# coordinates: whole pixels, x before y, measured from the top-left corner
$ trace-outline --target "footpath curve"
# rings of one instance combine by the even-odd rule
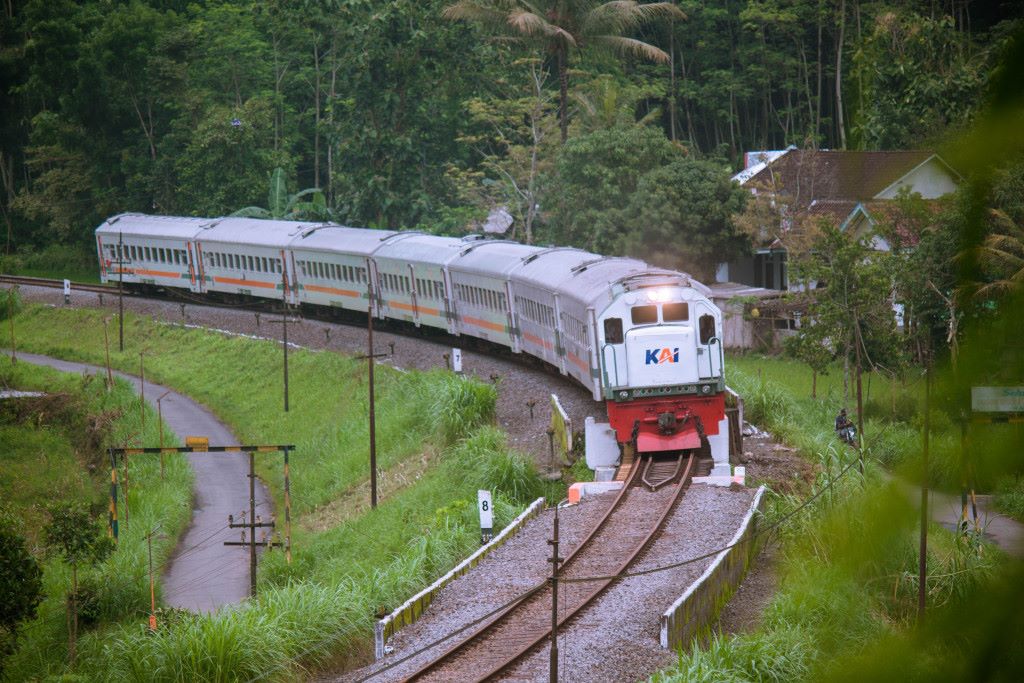
[[[249,550],[244,547],[222,545],[225,540],[238,540],[238,531],[227,528],[227,516],[249,510],[247,454],[239,452],[187,454],[194,476],[192,521],[171,556],[162,577],[164,603],[173,607],[199,612],[210,612],[222,606],[243,600],[249,593]],[[189,435],[208,436],[211,445],[234,445],[239,443],[231,431],[203,406],[184,395],[157,384],[146,381],[146,400],[155,407],[155,397],[170,391],[161,402],[164,421],[182,441]],[[17,361],[50,367],[64,372],[98,374],[105,373],[105,368],[18,351]],[[256,481],[256,510],[265,514],[273,507],[264,483]],[[141,382],[138,377],[114,370],[115,375],[131,384],[135,392],[139,394]]]

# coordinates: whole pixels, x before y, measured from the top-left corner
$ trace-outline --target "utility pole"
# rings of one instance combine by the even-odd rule
[[[7,292],[7,318],[10,323],[10,359],[11,365],[17,365],[17,348],[14,343],[14,298],[17,294],[17,285],[13,285]]]
[[[109,343],[108,328],[109,318],[104,316],[103,323],[104,337],[107,378],[107,389],[108,393],[112,391],[113,381],[109,353]]]
[[[154,632],[157,627],[155,611],[155,588],[153,572],[152,545],[152,539],[157,530],[153,528],[146,536],[148,552],[149,578],[151,601],[151,610],[149,618],[149,629]]]
[[[255,530],[255,479],[254,464],[255,452],[249,451],[249,482],[250,504],[249,548],[250,560],[250,596],[254,598],[256,595],[256,580],[257,564]]]
[[[118,257],[118,288],[119,310],[119,351],[123,353],[124,349],[124,319],[123,296],[123,232],[119,232]]]
[[[159,445],[161,450],[160,455],[160,463],[161,481],[164,481],[165,469],[165,464],[163,448],[164,448],[164,437],[162,415],[162,408],[161,401],[172,391],[169,390],[156,399],[158,410]]]
[[[371,509],[375,509],[377,505],[377,476],[375,426],[374,362],[376,357],[383,357],[389,354],[374,354],[373,331],[373,312],[374,292],[372,284],[368,284],[368,295],[369,301],[367,314],[368,318],[367,323],[367,354],[356,359],[366,359],[368,363],[369,442]]]
[[[553,524],[553,538],[547,542],[552,546],[552,556],[549,560],[552,564],[552,571],[550,579],[552,596],[551,609],[551,639],[549,665],[549,683],[558,683],[558,648],[557,644],[558,630],[558,615],[557,610],[559,567],[562,560],[559,556],[559,504],[555,508],[555,514]]]
[[[855,319],[855,324],[856,378],[857,420],[858,421],[857,428],[858,432],[857,436],[859,464],[859,470],[863,483],[864,471],[864,457],[863,446],[864,442],[863,419],[862,386],[862,371],[861,348],[862,340],[860,330],[859,319]]]
[[[369,422],[369,447],[370,469],[371,501],[371,509],[375,509],[377,505],[377,478],[375,428],[374,364],[373,329],[373,314],[374,291],[371,282],[368,286],[369,297],[368,314],[368,349],[367,353],[368,369]]]
[[[288,308],[287,299],[283,303],[283,363],[284,385],[284,412],[289,412],[289,407],[288,347]]]
[[[229,515],[228,522],[229,528],[249,528],[249,541],[244,540],[246,532],[242,531],[242,541],[224,541],[225,546],[249,546],[250,582],[250,597],[255,597],[257,590],[257,546],[268,546],[266,540],[256,541],[255,532],[256,527],[274,527],[274,521],[264,523],[257,518],[255,512],[255,482],[256,478],[254,464],[255,450],[249,449],[249,484],[250,502],[248,514],[248,520],[238,524],[234,522],[233,516]],[[286,490],[288,485],[286,481]]]
[[[145,426],[145,399],[144,395],[145,385],[144,362],[144,351],[140,350],[139,354],[140,360],[140,434],[144,434]]]
[[[927,545],[928,525],[929,521],[928,510],[928,485],[929,473],[928,469],[929,451],[931,374],[930,366],[926,365],[925,373],[925,391],[923,429],[923,464],[921,498],[921,517],[919,563],[918,610],[918,625],[923,624],[925,615],[926,603]]]

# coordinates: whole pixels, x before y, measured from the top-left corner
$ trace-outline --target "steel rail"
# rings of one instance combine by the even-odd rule
[[[572,608],[560,615],[558,622],[559,627],[577,614],[614,582],[614,576],[620,573],[633,562],[660,530],[672,509],[688,486],[695,456],[690,454],[685,471],[674,493],[663,506],[647,533],[619,563],[611,573],[613,578],[600,581]],[[472,633],[466,636],[432,661],[427,663],[405,678],[406,681],[425,677],[465,652],[476,640],[487,636],[489,630],[497,626],[501,622],[515,619],[515,611],[526,604],[545,599],[550,600],[550,593],[542,593],[523,598],[482,624]],[[632,490],[640,488],[642,466],[638,462],[615,499],[598,522],[561,565],[560,574],[585,550],[589,549],[592,539],[601,531]],[[551,625],[543,628],[532,630],[524,641],[496,665],[491,665],[472,679],[476,681],[485,681],[512,666],[531,650],[551,635]]]

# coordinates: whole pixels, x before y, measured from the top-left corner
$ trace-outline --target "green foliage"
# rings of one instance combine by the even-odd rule
[[[859,362],[861,367],[883,368],[892,373],[899,371],[905,363],[904,348],[897,333],[891,298],[893,263],[890,253],[873,250],[870,236],[855,237],[835,227],[825,225],[810,255],[793,266],[802,280],[818,282],[818,287],[804,295],[808,303],[806,316],[810,321],[798,331],[797,348],[805,348],[815,344],[827,346],[830,351],[853,367]],[[818,363],[820,359],[816,353],[804,356],[808,361]]]
[[[995,493],[994,502],[999,511],[1019,521],[1024,522],[1024,478],[1018,475],[1005,477],[998,485]]]
[[[4,673],[4,658],[16,647],[19,628],[22,623],[34,617],[36,609],[42,598],[42,571],[36,559],[29,553],[25,537],[21,534],[20,521],[4,507],[0,507],[0,674]]]
[[[13,316],[17,316],[23,307],[23,302],[22,297],[16,286],[0,291],[0,320],[7,320]]]
[[[853,56],[854,73],[863,90],[859,95],[863,106],[855,132],[866,149],[914,148],[932,142],[936,130],[963,128],[969,122],[976,106],[971,97],[981,91],[993,51],[987,46],[979,53],[973,52],[969,35],[957,30],[954,16],[927,14],[924,7],[911,6],[888,5],[879,11],[860,48]]]
[[[476,427],[494,421],[497,396],[497,390],[493,385],[447,373],[438,372],[433,375],[435,381],[424,387],[433,399],[433,404],[430,412],[438,421],[442,435],[450,443],[462,435],[469,433]]]
[[[47,548],[66,563],[72,566],[89,565],[97,564],[107,557],[113,549],[113,542],[99,525],[96,519],[85,506],[77,502],[65,502],[52,505],[49,509],[50,521],[43,529],[44,542]]]
[[[635,193],[631,194],[623,216],[618,243],[605,253],[626,254],[643,258],[656,265],[688,272],[705,282],[713,280],[715,265],[749,252],[749,242],[738,233],[731,217],[742,209],[747,193],[730,181],[728,169],[717,163],[684,157],[659,168],[653,168],[639,177]]]
[[[334,214],[327,206],[323,192],[317,188],[310,188],[289,196],[287,192],[284,169],[277,167],[271,172],[267,202],[267,208],[251,206],[234,211],[230,216],[256,217],[264,219],[309,220],[330,221]]]

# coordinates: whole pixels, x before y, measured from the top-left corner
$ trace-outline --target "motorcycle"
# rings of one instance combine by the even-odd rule
[[[856,428],[854,424],[850,424],[838,430],[837,431],[837,436],[848,445],[856,447],[857,446],[856,433]]]

